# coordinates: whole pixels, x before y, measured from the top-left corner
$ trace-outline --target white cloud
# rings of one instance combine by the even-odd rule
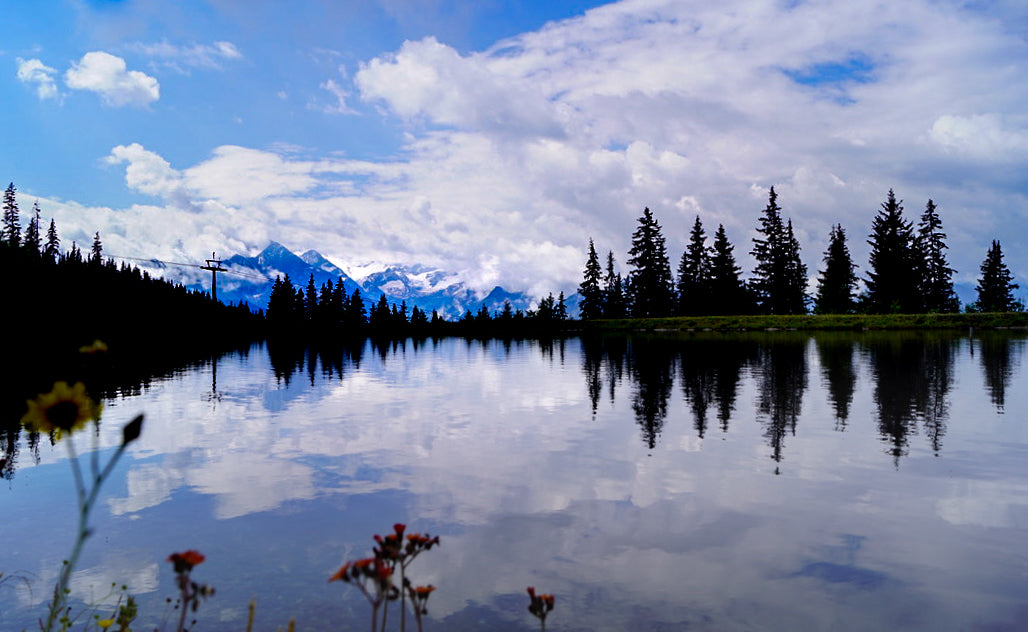
[[[105,104],[117,107],[128,105],[135,106],[144,106],[159,99],[160,87],[157,80],[139,71],[127,70],[126,62],[121,58],[102,51],[94,51],[85,54],[78,62],[73,62],[65,74],[65,83],[69,88],[97,92]]]
[[[348,105],[349,92],[345,89],[333,79],[329,79],[319,85],[320,88],[330,93],[336,102],[328,105],[320,105],[314,102],[310,103],[308,107],[329,114],[354,114],[357,112]]]
[[[235,61],[243,59],[243,55],[233,43],[225,41],[217,41],[212,44],[175,45],[166,41],[148,44],[138,43],[127,45],[127,49],[157,60],[160,64],[182,73],[186,73],[189,68],[203,68],[217,70],[223,69],[223,63],[227,61]]]
[[[125,145],[111,151],[111,160],[126,165],[126,185],[168,201],[164,213],[213,208],[217,236],[255,251],[270,237],[298,251],[313,247],[341,263],[421,262],[467,273],[485,290],[498,283],[510,289],[572,291],[580,280],[587,240],[592,237],[602,254],[611,249],[623,271],[630,236],[642,208],[649,205],[664,228],[671,257],[679,256],[697,212],[710,233],[722,222],[746,271],[750,238],[771,184],[801,237],[804,258],[813,274],[833,223],[843,221],[855,260],[863,267],[867,252],[863,237],[888,188],[894,188],[914,217],[930,196],[940,207],[951,244],[950,265],[972,277],[998,227],[1023,227],[1028,194],[1021,174],[1028,165],[1024,104],[1028,103],[1028,84],[1015,80],[1028,58],[1028,43],[979,12],[918,0],[900,5],[834,1],[796,5],[628,0],[497,43],[486,51],[463,53],[432,37],[405,43],[395,51],[360,63],[351,83],[344,72],[320,84],[334,99],[328,109],[351,111],[354,96],[380,109],[386,124],[401,122],[404,141],[389,160],[353,160],[294,151],[229,145],[213,148],[208,159],[173,169],[153,148]],[[186,243],[195,223],[185,220],[169,228]],[[1028,269],[1028,256],[1011,251],[1008,264],[1016,271]]]
[[[58,92],[54,76],[57,70],[45,65],[40,59],[31,59],[25,60],[18,57],[17,62],[18,67],[17,72],[18,79],[24,83],[35,84],[37,96],[42,100],[58,97]]]

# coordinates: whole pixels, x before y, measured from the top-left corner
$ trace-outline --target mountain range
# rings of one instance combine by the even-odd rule
[[[275,278],[288,276],[294,287],[305,288],[312,275],[317,289],[330,279],[333,284],[343,283],[349,296],[359,287],[363,299],[370,304],[377,303],[384,294],[390,304],[406,303],[408,309],[416,306],[430,315],[435,309],[441,317],[452,320],[459,318],[467,311],[477,312],[484,304],[491,313],[503,309],[504,303],[509,301],[514,309],[529,310],[534,300],[523,292],[509,292],[498,285],[484,296],[468,287],[457,274],[421,265],[370,264],[351,269],[350,274],[313,249],[297,255],[278,243],[272,242],[253,258],[237,254],[221,262],[226,271],[218,275],[218,297],[222,302],[235,304],[242,301],[255,309],[266,309]],[[209,289],[210,280],[207,276],[205,284],[198,279],[183,283],[191,289]]]

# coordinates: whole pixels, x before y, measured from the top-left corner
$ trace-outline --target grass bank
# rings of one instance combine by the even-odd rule
[[[700,316],[628,319],[601,319],[575,322],[580,330],[594,332],[643,331],[731,331],[798,330],[822,331],[837,330],[901,330],[924,329],[934,330],[979,328],[984,329],[1015,328],[1028,328],[1028,312],[1011,313],[903,314],[801,315]]]

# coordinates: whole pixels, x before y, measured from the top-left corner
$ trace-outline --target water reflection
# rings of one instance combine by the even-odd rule
[[[315,349],[272,347],[176,377],[136,396],[109,402],[112,420],[144,408],[152,421],[105,499],[76,590],[109,578],[126,578],[151,606],[175,591],[167,568],[152,568],[171,551],[196,546],[210,555],[202,579],[219,588],[199,626],[216,632],[242,629],[246,602],[256,594],[259,611],[299,616],[299,629],[363,629],[364,606],[324,581],[343,559],[367,554],[371,536],[399,520],[442,536],[442,546],[417,567],[417,580],[440,586],[430,605],[430,630],[532,629],[523,601],[529,583],[559,596],[552,630],[698,629],[703,630],[1023,629],[1028,608],[1021,581],[1027,564],[1028,428],[996,410],[1026,410],[1028,394],[1017,388],[1025,336],[980,337],[862,333],[819,335],[773,332],[741,335],[703,334],[533,341],[413,340]],[[23,473],[7,486],[0,536],[64,543],[67,471],[60,448],[20,439]],[[44,580],[62,553],[17,546],[0,552],[0,569],[24,570]],[[17,609],[19,593],[0,591],[0,628],[30,628],[43,589]],[[999,403],[985,367],[998,365]],[[101,448],[114,440],[104,427]],[[269,617],[262,629],[284,623]]]
[[[1003,333],[986,331],[977,334],[971,339],[972,352],[978,355],[984,375],[986,385],[991,401],[1000,412],[1004,410],[1006,395],[1012,377],[1019,367],[1024,348],[1026,342],[1024,338],[1014,338]]]
[[[901,457],[908,453],[910,436],[917,434],[919,422],[923,423],[926,438],[933,452],[938,455],[942,448],[942,439],[946,432],[946,424],[949,414],[948,396],[953,380],[953,361],[960,339],[944,334],[911,333],[871,336],[864,343],[874,381],[874,399],[877,407],[878,427],[883,441],[889,444],[887,450],[898,467]]]

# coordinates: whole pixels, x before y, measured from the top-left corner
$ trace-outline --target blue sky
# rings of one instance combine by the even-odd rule
[[[873,1],[628,0],[616,3],[582,2],[398,0],[187,0],[4,2],[0,15],[7,27],[0,45],[1,179],[16,183],[23,214],[38,199],[45,221],[54,216],[63,239],[84,242],[98,229],[110,254],[201,261],[209,252],[254,254],[275,239],[297,252],[314,248],[345,268],[373,261],[436,265],[461,274],[484,292],[496,284],[537,293],[574,289],[580,280],[588,238],[623,263],[637,216],[648,205],[664,227],[671,256],[678,259],[697,213],[711,234],[723,222],[747,271],[753,230],[772,184],[798,231],[806,265],[816,274],[832,223],[844,224],[856,262],[866,268],[866,239],[873,216],[892,187],[914,221],[932,197],[941,212],[958,280],[973,282],[991,239],[1001,239],[1010,267],[1024,284],[1028,271],[1028,21],[1023,2]]]

